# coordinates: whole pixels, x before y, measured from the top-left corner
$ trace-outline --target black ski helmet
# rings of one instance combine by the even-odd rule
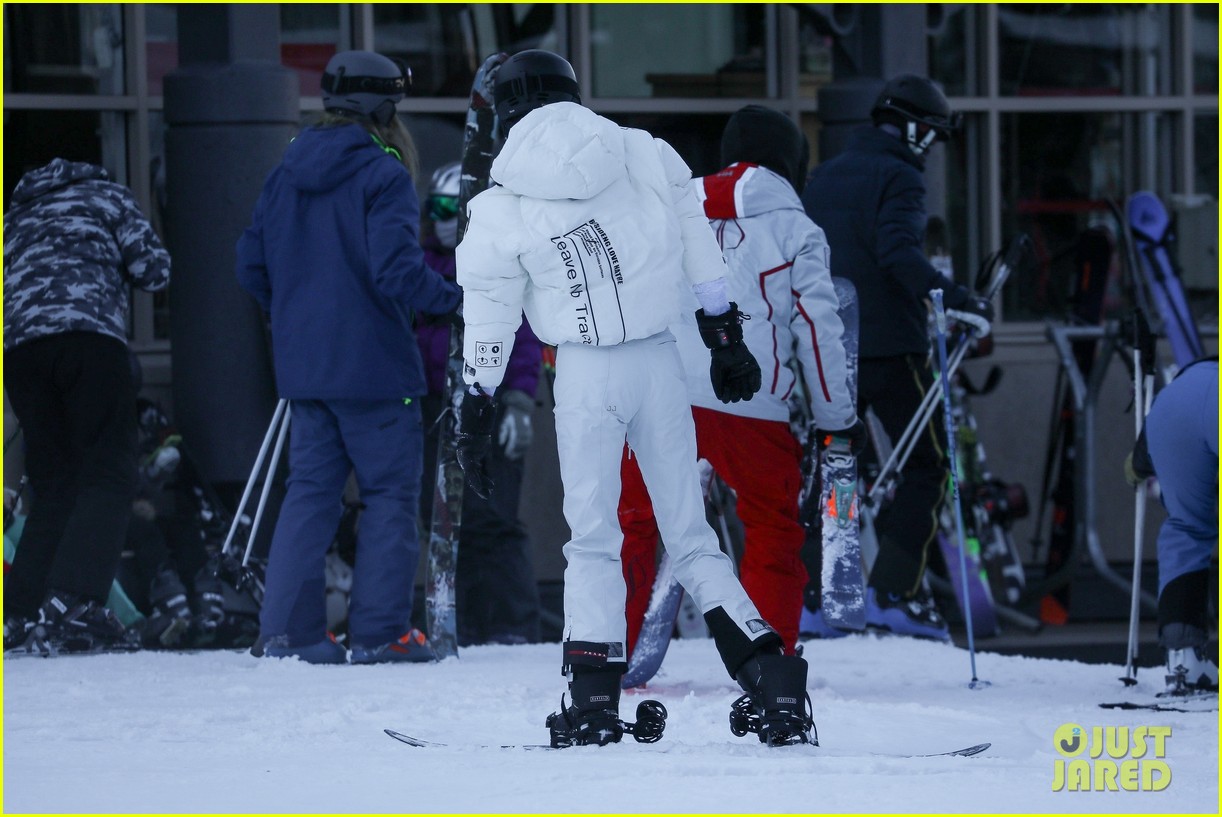
[[[731,116],[722,134],[721,147],[721,166],[726,167],[737,162],[744,162],[762,166],[780,175],[791,183],[800,194],[805,184],[810,152],[808,140],[793,120],[779,111],[753,103],[740,109]]]
[[[411,71],[403,61],[390,58],[374,52],[353,50],[336,53],[327,63],[321,81],[322,97],[325,111],[359,115],[382,125],[388,124],[394,116],[396,104],[402,100],[411,82]]]
[[[947,140],[960,128],[961,116],[951,112],[949,104],[943,94],[931,80],[917,75],[904,74],[887,81],[870,111],[875,125],[886,122],[897,125],[904,130],[904,137],[912,151],[920,155],[937,139]]]
[[[510,57],[499,67],[493,92],[495,108],[502,132],[507,134],[512,125],[532,110],[556,102],[570,102],[581,103],[580,90],[574,70],[565,59],[554,53],[539,48],[520,52]]]

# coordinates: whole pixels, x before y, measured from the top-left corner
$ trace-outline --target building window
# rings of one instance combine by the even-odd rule
[[[1153,95],[1171,92],[1169,61],[1170,6],[1161,4],[999,4],[998,11],[1001,92],[1006,95],[1031,96],[1076,95]]]
[[[280,4],[281,46],[281,64],[298,72],[299,92],[302,96],[320,96],[321,80],[326,64],[335,53],[347,47],[348,36],[341,15],[350,13],[346,5],[341,13],[340,5],[330,3],[306,4]]]
[[[764,6],[743,4],[640,5],[634,4],[593,4],[590,11],[593,60],[593,94],[603,97],[762,97],[767,95]]]
[[[1193,3],[1192,7],[1193,92],[1197,94],[1215,94],[1219,91],[1218,80],[1218,51],[1219,33],[1217,4]]]
[[[116,4],[21,4],[4,5],[4,92],[9,93],[95,95],[114,95],[124,93],[124,36],[120,6]]]
[[[1109,113],[1030,113],[1002,115],[1001,153],[1001,204],[1003,233],[1009,237],[1023,231],[1032,238],[1036,263],[1025,266],[1006,286],[1003,302],[1006,320],[1030,320],[1067,315],[1076,272],[1075,254],[1080,236],[1090,225],[1106,224],[1117,237],[1122,229],[1113,215],[1109,201],[1123,207],[1125,193],[1132,189],[1132,173],[1126,173],[1124,148],[1135,126],[1132,115]]]
[[[373,8],[376,48],[379,52],[404,59],[413,71],[412,97],[467,97],[477,68],[488,55],[501,51],[511,54],[529,48],[557,49],[556,10],[553,4],[376,4]]]
[[[927,17],[929,76],[941,85],[947,96],[963,96],[978,94],[977,82],[980,53],[978,31],[978,11],[977,7],[961,4],[927,4]]]

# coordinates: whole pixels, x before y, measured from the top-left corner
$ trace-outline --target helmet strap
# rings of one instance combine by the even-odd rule
[[[402,163],[403,159],[401,152],[396,148],[385,141],[375,133],[370,132],[371,138],[383,151],[392,156]]]
[[[919,123],[913,120],[908,120],[905,127],[906,142],[910,150],[917,156],[923,156],[929,148],[938,137],[936,129],[927,126],[926,133],[921,137],[919,130]]]

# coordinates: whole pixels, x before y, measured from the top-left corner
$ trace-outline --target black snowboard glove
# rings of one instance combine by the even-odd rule
[[[708,316],[702,308],[696,312],[697,325],[703,342],[711,351],[711,366],[710,373],[714,393],[722,402],[727,403],[749,400],[761,387],[761,371],[758,364],[744,343],[741,322],[743,317],[736,304],[731,302],[729,310],[721,315]]]
[[[860,418],[856,418],[854,423],[849,429],[833,430],[817,428],[815,433],[820,449],[828,448],[831,436],[846,439],[849,443],[851,452],[855,457],[863,454],[868,442],[867,428]]]
[[[491,396],[480,390],[475,393],[468,391],[463,395],[457,432],[457,460],[465,475],[467,483],[474,492],[483,499],[489,499],[493,484],[487,469],[486,458],[491,449],[496,410]]]

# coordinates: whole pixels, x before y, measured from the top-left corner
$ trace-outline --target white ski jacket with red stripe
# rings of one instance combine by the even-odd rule
[[[796,191],[783,177],[763,167],[739,162],[713,175],[691,181],[717,237],[729,269],[728,292],[748,320],[743,321],[744,341],[758,362],[762,373],[762,389],[749,401],[726,404],[715,398],[709,377],[695,375],[709,370],[709,352],[699,337],[693,312],[699,305],[692,299],[674,330],[683,356],[691,404],[740,416],[779,421],[789,421],[788,399],[797,386],[792,366],[799,366],[810,396],[814,423],[824,430],[846,429],[854,423],[857,411],[847,388],[845,357],[837,300],[830,275],[829,248],[823,231],[807,217]]]

